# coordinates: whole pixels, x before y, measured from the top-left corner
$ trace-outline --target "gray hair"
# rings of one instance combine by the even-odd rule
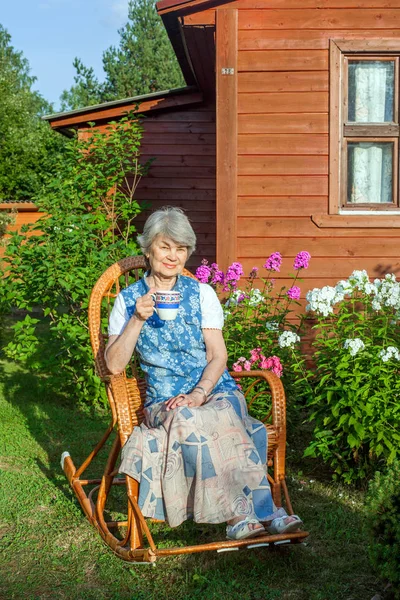
[[[196,245],[196,236],[190,223],[188,218],[180,208],[170,206],[166,206],[151,214],[146,221],[144,226],[143,233],[137,237],[138,242],[144,255],[149,254],[151,245],[158,235],[162,235],[168,237],[178,244],[185,246],[188,250],[188,258],[194,252]]]

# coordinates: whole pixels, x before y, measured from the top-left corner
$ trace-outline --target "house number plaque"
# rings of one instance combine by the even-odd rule
[[[224,75],[234,75],[234,68],[221,68],[221,74]]]

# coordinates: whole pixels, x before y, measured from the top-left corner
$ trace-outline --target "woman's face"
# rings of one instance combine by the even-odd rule
[[[186,262],[188,254],[188,250],[187,247],[177,243],[171,239],[160,234],[154,240],[151,246],[148,258],[150,265],[152,275],[157,275],[163,277],[174,277],[182,272]]]

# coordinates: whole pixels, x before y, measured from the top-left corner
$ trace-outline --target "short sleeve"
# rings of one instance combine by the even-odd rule
[[[112,310],[110,316],[109,320],[108,335],[120,335],[123,331],[125,327],[129,320],[129,316],[126,307],[122,294],[119,294],[116,299]]]
[[[200,283],[200,302],[202,318],[202,328],[218,329],[222,330],[224,322],[222,307],[218,298],[213,288],[207,284]]]

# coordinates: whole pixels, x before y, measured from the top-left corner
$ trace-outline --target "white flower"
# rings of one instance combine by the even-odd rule
[[[279,327],[279,323],[275,321],[269,321],[267,322],[266,323],[266,329],[270,330],[271,331],[277,331]]]
[[[359,351],[364,349],[365,345],[363,341],[359,338],[355,338],[353,339],[346,339],[343,345],[344,348],[350,350],[350,354],[351,356],[355,356]]]
[[[393,308],[398,311],[400,308],[400,283],[396,282],[396,277],[392,274],[388,274],[382,282],[381,282],[376,295],[376,298],[379,303],[387,307]]]
[[[368,274],[366,270],[354,270],[352,274],[350,275],[348,279],[349,283],[354,287],[352,288],[356,288],[360,290],[364,290],[365,284],[369,283],[369,279]]]
[[[292,349],[295,343],[300,341],[300,337],[295,333],[290,331],[284,331],[278,338],[278,343],[281,349],[282,348],[287,347]]]
[[[322,314],[323,316],[327,316],[333,313],[333,305],[338,296],[336,289],[330,286],[325,286],[322,288],[315,288],[306,293],[306,298],[309,303],[306,307],[306,311],[312,311],[318,314]]]
[[[255,288],[250,290],[249,306],[255,306],[259,304],[259,303],[263,301],[263,296],[261,292],[258,288]]]
[[[372,305],[373,310],[377,311],[377,312],[381,310],[381,305],[377,299],[375,298],[374,298],[371,305]]]
[[[366,282],[364,286],[364,292],[369,295],[376,294],[378,293],[378,290],[375,285],[369,282]]]
[[[353,289],[352,285],[346,280],[342,280],[337,283],[335,287],[337,294],[350,295],[352,294]]]
[[[388,346],[386,350],[382,349],[379,354],[379,355],[383,362],[387,362],[392,358],[398,361],[400,361],[400,353],[397,347],[392,346]]]

